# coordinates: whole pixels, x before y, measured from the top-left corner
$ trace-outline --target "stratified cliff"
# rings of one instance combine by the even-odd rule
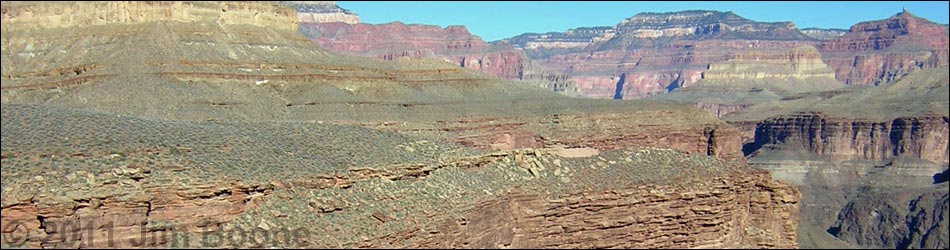
[[[808,36],[817,39],[822,40],[826,40],[836,38],[845,34],[850,30],[840,29],[832,29],[810,28],[806,28],[798,30]]]
[[[302,30],[304,35],[314,40],[320,47],[336,51],[376,55],[380,57],[388,56],[392,58],[394,53],[398,56],[405,52],[408,56],[412,56],[413,51],[432,50],[428,53],[448,54],[467,53],[476,52],[486,48],[486,44],[479,38],[469,33],[464,26],[450,26],[443,29],[434,25],[407,25],[400,22],[393,22],[379,25],[367,24],[351,24],[337,23],[319,24],[315,23],[303,24]]]
[[[760,122],[755,132],[756,137],[753,143],[758,145],[782,143],[806,149],[834,161],[861,160],[883,161],[898,156],[916,157],[934,162],[947,162],[950,137],[950,125],[946,117],[902,117],[887,121],[877,121],[849,118],[837,118],[819,114],[802,114],[777,117]]]
[[[298,22],[302,24],[309,23],[320,23],[339,22],[351,24],[359,23],[359,16],[355,13],[337,6],[334,1],[280,1],[280,4],[294,8],[297,13]]]
[[[859,85],[876,85],[893,82],[908,73],[919,69],[940,67],[948,65],[948,48],[950,44],[946,29],[940,25],[913,15],[906,10],[887,19],[875,21],[862,22],[852,26],[849,32],[837,38],[826,40],[817,45],[826,63],[836,70],[837,79],[848,84]]]
[[[905,155],[939,163],[948,161],[948,140],[950,136],[948,116],[950,84],[947,67],[919,70],[890,85],[869,88],[851,87],[833,91],[805,94],[785,98],[781,101],[755,106],[725,117],[730,122],[759,121],[755,133],[754,147],[770,144],[783,144],[810,151],[835,161],[858,160],[882,160]]]
[[[301,23],[300,31],[321,47],[332,51],[345,54],[380,58],[385,60],[435,58],[456,64],[460,67],[503,79],[527,81],[556,92],[574,93],[573,83],[568,76],[544,71],[521,51],[503,43],[487,44],[477,36],[470,34],[464,26],[450,26],[443,28],[433,25],[405,24],[398,22],[383,24],[364,24],[334,23]]]
[[[812,44],[814,40],[797,31],[791,23],[761,23],[742,18],[730,12],[702,11],[685,11],[669,13],[640,13],[612,27],[577,28],[561,33],[527,34],[504,40],[512,45],[523,49],[529,57],[538,61],[547,72],[562,72],[572,77],[583,95],[602,98],[631,99],[657,95],[698,82],[710,63],[726,61],[734,55],[749,51],[765,53],[781,53],[799,46]]]
[[[617,32],[611,27],[603,26],[597,27],[569,29],[565,32],[550,32],[541,34],[535,33],[528,33],[505,39],[504,42],[509,43],[513,46],[526,49],[532,52],[542,52],[537,49],[582,49],[593,43],[603,41],[612,38]],[[533,56],[538,57],[538,55]]]
[[[757,53],[776,54],[801,46],[815,46],[819,51],[823,62],[833,69],[834,76],[839,82],[858,85],[889,83],[914,70],[947,65],[947,36],[945,27],[903,12],[887,20],[858,23],[848,31],[832,29],[804,29],[799,31],[789,22],[771,23],[757,22],[740,17],[730,12],[702,11],[684,11],[671,13],[640,13],[612,27],[575,28],[565,32],[529,33],[502,40],[518,48],[524,49],[529,58],[537,60],[546,71],[562,73],[573,77],[582,95],[603,98],[620,98],[627,99],[653,96],[696,83],[709,65],[728,60],[735,55],[751,52]],[[712,107],[722,104],[706,103],[703,107]],[[721,108],[726,113],[736,107]]]
[[[828,241],[839,241],[869,247],[901,247],[940,246],[933,242],[936,238],[923,239],[925,234],[940,235],[940,229],[935,227],[936,221],[922,214],[946,213],[933,207],[917,207],[913,213],[906,210],[910,196],[920,196],[919,188],[930,186],[950,160],[950,119],[950,71],[945,67],[917,70],[891,84],[870,87],[854,86],[826,92],[807,93],[786,97],[779,101],[756,105],[728,115],[724,119],[747,129],[754,129],[754,139],[747,141],[743,149],[751,164],[768,170],[777,178],[795,183],[803,191],[802,231],[806,231],[807,240],[818,240],[822,237],[838,237]],[[896,195],[898,190],[907,188],[915,189],[912,194]],[[804,246],[816,246],[817,242],[799,242]],[[939,189],[946,195],[946,185]]]
[[[164,21],[192,23],[204,23],[208,22],[226,25],[240,25],[244,24],[278,29],[297,30],[296,14],[292,9],[283,8],[267,2],[180,2],[104,2],[48,4],[36,2],[12,2],[4,4],[2,20],[4,32],[15,32],[29,30],[65,28],[80,28],[92,26],[112,24],[137,24]]]
[[[753,105],[777,100],[795,94],[814,91],[826,91],[844,87],[845,85],[836,81],[832,70],[822,62],[818,52],[813,46],[802,46],[780,53],[745,52],[733,55],[726,61],[711,63],[697,83],[676,89],[668,94],[657,96],[653,99],[671,100],[694,105],[720,117]]]

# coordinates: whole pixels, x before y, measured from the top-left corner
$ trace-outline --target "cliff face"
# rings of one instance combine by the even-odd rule
[[[826,40],[836,38],[845,34],[850,30],[840,29],[831,29],[809,28],[801,29],[799,31],[804,34],[810,37],[821,40]]]
[[[668,100],[695,105],[719,117],[738,111],[750,106],[771,101],[776,101],[793,94],[815,91],[828,91],[846,86],[836,81],[832,70],[822,62],[818,52],[813,46],[802,46],[782,52],[763,53],[754,51],[732,54],[727,61],[711,63],[706,71],[702,72],[702,79],[694,84],[679,88],[669,93],[653,98]]]
[[[351,52],[361,54],[371,54],[379,56],[396,53],[429,49],[434,53],[444,54],[449,53],[469,53],[481,50],[486,47],[485,43],[479,38],[470,34],[463,26],[451,26],[444,28],[432,25],[407,25],[399,22],[377,25],[369,24],[345,24],[341,23],[319,24],[303,24],[304,35],[310,37],[321,47],[337,51]]]
[[[384,60],[435,58],[456,64],[461,67],[504,79],[529,81],[556,92],[573,92],[573,82],[565,75],[546,72],[528,58],[523,52],[503,43],[495,44],[487,44],[480,38],[469,33],[464,26],[450,26],[443,28],[432,25],[407,25],[400,22],[383,24],[301,23],[301,32],[312,40],[319,46],[329,50],[346,54],[379,58]]]
[[[108,174],[77,177],[83,180],[101,180],[106,182],[122,181],[124,187],[132,175],[139,175],[133,182],[141,186],[141,190],[120,192],[108,191],[113,184],[94,187],[101,194],[91,195],[84,191],[70,191],[71,196],[63,197],[42,196],[34,201],[27,197],[4,198],[2,222],[5,227],[4,235],[21,239],[17,244],[33,248],[83,248],[100,247],[143,248],[158,247],[171,241],[168,225],[188,225],[180,228],[180,233],[191,233],[206,232],[232,220],[253,207],[273,191],[273,186],[268,184],[213,183],[191,186],[138,184],[151,170],[134,169],[132,173],[125,176]]]
[[[642,13],[627,19],[612,27],[578,28],[559,33],[526,34],[502,40],[524,50],[529,58],[536,60],[549,72],[562,72],[575,79],[580,92],[584,95],[602,98],[622,98],[627,99],[653,96],[696,83],[709,66],[749,52],[775,54],[802,46],[813,46],[817,48],[823,62],[833,69],[835,79],[846,84],[864,85],[893,82],[913,70],[947,65],[947,28],[913,16],[906,12],[886,20],[856,24],[849,31],[830,29],[806,29],[799,31],[790,23],[769,23],[755,22],[727,12],[701,11],[685,11],[672,13]]]
[[[935,162],[948,162],[948,140],[950,140],[950,127],[947,117],[914,117],[900,118],[885,122],[864,121],[857,119],[847,119],[827,117],[820,114],[801,114],[770,119],[760,122],[755,133],[755,145],[783,143],[800,147],[835,161],[858,160],[871,160],[880,161],[899,156],[915,157]]]
[[[948,35],[945,28],[939,25],[912,15],[907,10],[884,20],[864,22],[852,26],[849,32],[837,38],[826,40],[817,46],[822,53],[824,59],[835,71],[838,79],[848,84],[861,85],[877,85],[890,82],[916,69],[933,68],[948,65]]]
[[[350,24],[354,24],[359,23],[359,16],[351,11],[343,9],[336,5],[334,1],[280,1],[280,4],[294,8],[297,13],[298,22],[302,24],[305,23],[319,23],[340,22]]]
[[[767,78],[786,79],[800,79],[810,81],[833,82],[834,72],[822,62],[818,52],[813,46],[803,46],[792,49],[781,54],[770,54],[758,52],[749,52],[732,55],[726,62],[711,63],[707,71],[703,72],[703,80],[713,83],[751,81],[762,80]]]
[[[800,33],[789,23],[761,23],[742,18],[731,13],[710,11],[686,11],[671,13],[641,13],[612,27],[578,28],[561,33],[527,34],[503,40],[525,51],[529,57],[536,60],[549,72],[564,72],[572,77],[583,95],[602,98],[614,98],[631,99],[653,96],[696,83],[710,63],[725,61],[735,54],[750,51],[757,51],[765,53],[780,53],[796,47],[813,43],[812,39]]]
[[[458,218],[452,218],[436,224],[437,231],[426,232],[414,229],[364,243],[367,247],[456,248],[484,248],[503,247],[526,248],[714,248],[736,247],[779,248],[797,247],[794,225],[781,221],[797,216],[794,205],[799,198],[797,192],[785,186],[761,181],[768,178],[764,173],[735,179],[717,179],[703,189],[694,189],[649,185],[623,190],[598,190],[568,194],[555,199],[547,199],[535,195],[511,194],[477,204]],[[597,217],[598,225],[592,225],[580,222]],[[735,229],[719,230],[722,225]],[[671,218],[687,218],[684,220],[671,220]],[[592,242],[587,239],[601,239]]]
[[[768,144],[785,144],[797,149],[803,149],[835,161],[858,160],[884,160],[899,156],[915,157],[938,163],[948,162],[948,135],[947,104],[947,93],[950,89],[947,67],[936,69],[919,70],[890,85],[865,88],[855,86],[839,90],[809,94],[787,98],[780,101],[750,108],[728,116],[727,121],[759,121],[755,131],[755,140],[753,144],[757,147]]]
[[[160,21],[193,23],[210,22],[226,25],[235,25],[244,24],[290,30],[297,30],[295,11],[266,2],[178,2],[111,2],[73,3],[61,2],[57,3],[27,2],[10,3],[3,6],[2,26],[4,31],[18,31],[36,29],[73,28],[111,24],[133,24]]]
[[[570,29],[563,33],[555,32],[550,32],[541,34],[533,33],[528,33],[502,40],[508,43],[518,48],[531,49],[582,49],[593,43],[603,41],[612,38],[617,32],[611,27],[603,26],[601,27],[595,27]]]
[[[616,38],[639,38],[684,37],[688,39],[708,39],[712,38],[727,39],[766,39],[770,40],[789,39],[808,39],[808,37],[797,31],[792,23],[788,22],[772,23],[755,22],[741,17],[731,12],[701,11],[683,11],[672,13],[640,13],[619,23],[616,27],[619,34]]]
[[[946,212],[934,204],[946,203],[938,197],[921,198],[926,201],[915,207],[910,201],[922,195],[945,170],[950,152],[950,123],[948,119],[948,93],[950,89],[947,66],[941,68],[917,70],[892,84],[866,87],[853,86],[836,90],[790,96],[777,101],[761,104],[727,115],[725,119],[749,132],[755,132],[743,149],[752,165],[769,170],[775,177],[799,185],[803,193],[803,235],[813,235],[804,239],[812,242],[799,242],[804,246],[818,246],[845,242],[863,247],[896,248],[935,246],[943,239],[927,235],[947,235],[937,214]],[[946,195],[946,184],[937,189]]]

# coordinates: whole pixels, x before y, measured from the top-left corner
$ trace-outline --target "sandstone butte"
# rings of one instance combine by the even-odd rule
[[[573,99],[527,84],[483,76],[437,59],[389,61],[340,55],[320,48],[298,32],[300,16],[293,9],[266,2],[2,2],[2,13],[2,133],[0,217],[4,236],[28,247],[98,247],[121,246],[262,247],[244,239],[209,245],[199,239],[203,232],[306,230],[303,237],[279,238],[264,247],[442,247],[465,248],[510,247],[630,247],[653,248],[720,247],[797,248],[799,190],[771,178],[768,173],[744,164],[738,130],[700,109],[668,102],[645,100],[624,101]],[[142,231],[150,235],[190,236],[191,241],[161,237],[135,244]]]

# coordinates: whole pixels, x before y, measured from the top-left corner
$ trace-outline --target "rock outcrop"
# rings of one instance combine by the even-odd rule
[[[297,13],[297,19],[300,24],[311,23],[323,23],[340,22],[350,24],[355,24],[359,23],[359,16],[355,13],[337,6],[334,1],[280,1],[281,4],[294,8]]]
[[[828,231],[839,238],[863,247],[906,249],[944,249],[950,246],[950,200],[947,183],[928,188],[894,191],[870,191],[862,194],[857,198],[846,205],[840,212],[834,226]]]
[[[819,52],[812,46],[801,46],[781,53],[745,52],[732,55],[727,61],[711,63],[706,71],[702,73],[702,79],[694,84],[677,89],[668,94],[658,96],[654,99],[670,100],[694,105],[720,117],[753,105],[778,100],[786,96],[813,91],[826,91],[844,87],[845,85],[836,81],[832,70],[822,62]]]
[[[302,30],[304,35],[314,40],[318,46],[331,50],[359,54],[393,58],[403,56],[402,52],[407,56],[421,58],[424,54],[423,50],[430,49],[428,53],[443,54],[469,53],[481,51],[486,48],[486,43],[476,36],[470,34],[464,26],[450,26],[443,28],[433,25],[407,25],[400,22],[394,22],[385,24],[361,24],[329,23],[325,24],[309,23],[302,24]]]
[[[819,51],[823,62],[832,68],[838,82],[859,85],[889,83],[916,69],[931,68],[947,65],[947,36],[945,27],[903,12],[887,20],[858,23],[848,31],[833,29],[804,29],[799,31],[789,22],[773,23],[754,22],[729,12],[701,11],[684,11],[672,13],[642,13],[627,19],[612,27],[575,28],[565,32],[529,33],[502,40],[524,50],[528,57],[539,62],[546,71],[562,73],[573,77],[582,95],[603,98],[638,98],[654,96],[696,83],[709,65],[746,53],[778,54],[802,46],[815,46]]]
[[[42,29],[69,28],[73,29],[99,25],[116,24],[127,25],[162,21],[196,23],[215,23],[225,25],[252,25],[276,29],[297,30],[297,19],[293,10],[281,7],[272,3],[264,2],[141,2],[130,1],[121,2],[67,3],[52,4],[37,2],[12,2],[4,4],[2,20],[4,32],[11,32]]]
[[[845,34],[850,30],[842,29],[832,29],[810,28],[805,28],[798,30],[802,33],[810,37],[821,40],[826,40],[836,38]]]
[[[164,184],[144,185],[137,190],[115,191],[115,178],[106,174],[98,177],[78,177],[84,180],[100,180],[114,183],[95,187],[91,190],[69,191],[68,197],[56,197],[45,194],[35,198],[25,197],[4,198],[2,219],[4,228],[4,235],[22,240],[14,243],[31,248],[147,248],[165,245],[171,240],[170,225],[188,225],[177,230],[194,233],[209,231],[249,210],[274,190],[271,185],[252,185],[240,183],[210,183],[194,186],[183,186]]]
[[[816,81],[828,83],[833,82],[834,72],[822,62],[818,52],[813,46],[803,46],[792,49],[781,54],[769,54],[758,52],[749,52],[732,55],[727,61],[712,63],[707,71],[703,72],[703,79],[713,84],[727,82],[737,82],[762,80],[767,78],[786,79],[798,79],[812,82]]]
[[[803,226],[799,231],[810,231],[808,240],[854,244],[860,247],[901,247],[940,246],[933,242],[936,238],[924,239],[923,235],[933,231],[932,235],[941,235],[937,222],[928,218],[917,218],[923,214],[946,213],[932,207],[919,207],[912,213],[906,210],[912,195],[897,190],[931,186],[950,159],[950,121],[948,117],[950,109],[950,75],[945,67],[916,70],[892,84],[871,87],[855,86],[829,91],[788,96],[778,101],[756,105],[728,115],[724,119],[748,131],[754,129],[753,139],[743,146],[751,164],[769,170],[776,178],[798,184],[803,193]],[[799,242],[804,246],[819,246],[820,242]],[[946,195],[946,185],[940,189]]]
[[[604,26],[597,27],[569,29],[565,32],[550,32],[541,34],[535,33],[528,33],[502,40],[516,47],[535,51],[536,53],[540,49],[582,49],[594,43],[603,41],[612,38],[616,33],[613,27]]]
[[[617,32],[623,34],[614,37],[620,39],[615,42],[636,38],[684,37],[688,39],[725,39],[732,38],[756,40],[807,39],[807,37],[796,30],[792,22],[765,23],[752,21],[741,17],[731,12],[703,11],[683,11],[671,13],[641,13],[620,22],[616,27]],[[629,46],[629,44],[620,43],[616,45]]]
[[[940,25],[915,16],[906,10],[887,19],[875,21],[862,22],[852,26],[849,32],[837,38],[824,41],[817,46],[827,64],[834,68],[838,79],[848,84],[859,85],[878,85],[892,82],[914,70],[928,68],[935,68],[948,65],[948,48],[950,44],[946,29]]]
[[[778,248],[795,247],[794,224],[773,223],[772,219],[787,218],[797,216],[787,208],[797,200],[796,194],[785,187],[751,179],[719,179],[701,190],[649,185],[630,190],[598,190],[568,194],[552,200],[534,195],[515,193],[479,203],[458,217],[446,220],[435,225],[438,231],[407,230],[363,244],[373,247],[447,248],[482,248],[503,247],[526,248],[624,248],[695,247],[703,248],[740,247]],[[715,229],[719,225],[730,225],[738,230],[721,231]],[[592,226],[581,221],[598,218],[599,224]],[[670,220],[670,218],[687,218],[684,220]]]
[[[820,114],[803,114],[773,118],[760,122],[756,131],[754,144],[758,145],[782,143],[803,148],[834,161],[861,160],[881,161],[900,156],[914,157],[936,162],[947,162],[950,158],[948,152],[950,137],[950,125],[946,117],[905,117],[880,122],[856,119],[833,118]]]
[[[937,163],[948,162],[948,142],[950,135],[947,109],[950,105],[947,96],[950,91],[950,77],[946,67],[917,71],[890,85],[865,88],[855,86],[838,90],[798,95],[784,98],[780,101],[759,105],[723,117],[733,123],[756,122],[755,139],[749,147],[757,148],[769,144],[781,144],[815,153],[834,161],[861,160],[880,161],[899,156],[905,156],[923,159]]]
[[[212,232],[305,230],[323,232],[320,238],[305,234],[263,243],[268,246],[297,247],[425,247],[549,246],[736,247],[779,248],[795,247],[799,194],[795,188],[772,180],[765,171],[699,154],[689,154],[667,149],[628,147],[605,151],[594,156],[566,157],[535,149],[487,153],[461,152],[449,144],[353,126],[305,123],[231,123],[201,124],[120,117],[111,114],[27,105],[4,105],[4,184],[2,211],[3,233],[30,247],[66,247],[251,246],[256,242],[221,240],[194,239]],[[65,172],[55,168],[30,168],[26,163],[34,160],[46,164],[70,165],[85,162],[102,162],[86,166],[84,172]],[[375,143],[351,148],[339,147],[341,141]],[[88,149],[86,138],[107,138]],[[73,130],[78,140],[62,139]],[[376,154],[379,158],[347,157]],[[174,240],[178,237],[190,237],[194,240]],[[157,132],[165,137],[150,137]],[[59,147],[70,148],[60,153]]]
[[[335,52],[352,55],[372,57],[388,60],[433,58],[453,63],[461,67],[492,76],[510,80],[522,80],[558,92],[572,93],[574,89],[569,77],[562,75],[545,72],[535,63],[528,59],[524,52],[504,43],[487,44],[477,36],[470,34],[464,26],[450,26],[443,28],[434,25],[404,24],[399,21],[385,24],[301,23],[300,31],[319,46]]]

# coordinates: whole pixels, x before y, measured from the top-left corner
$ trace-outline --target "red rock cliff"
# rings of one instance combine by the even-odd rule
[[[759,123],[755,133],[755,143],[760,145],[780,142],[802,148],[836,161],[857,160],[884,160],[899,156],[915,157],[940,163],[948,161],[948,140],[950,140],[950,120],[946,117],[917,117],[899,118],[888,121],[874,121],[827,117],[820,114],[800,114],[769,119]]]
[[[848,84],[861,85],[888,83],[915,69],[933,68],[948,64],[948,36],[945,27],[915,16],[905,11],[884,20],[864,22],[852,26],[849,32],[837,38],[824,41],[816,47],[822,52],[824,61],[835,70],[837,79]]]

